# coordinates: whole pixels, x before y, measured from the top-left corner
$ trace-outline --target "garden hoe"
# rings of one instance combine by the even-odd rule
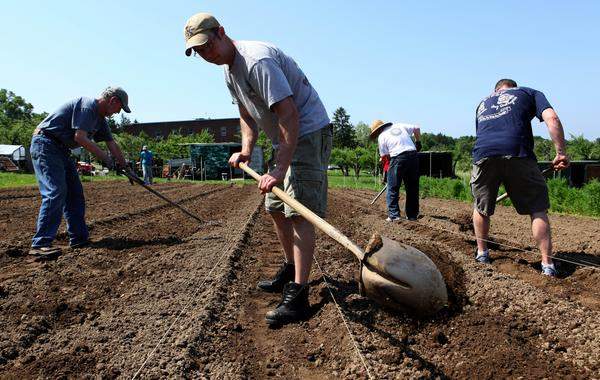
[[[136,183],[155,195],[170,204],[178,208],[187,215],[199,222],[204,224],[207,223],[196,215],[192,213],[182,206],[166,197],[150,187],[144,183],[144,181],[140,178],[130,169],[123,169],[119,172],[127,177],[132,185]]]
[[[272,192],[315,226],[352,252],[357,257],[361,264],[360,276],[361,294],[365,295],[381,305],[420,316],[428,316],[434,314],[447,304],[447,292],[444,280],[436,265],[423,253],[415,248],[402,244],[381,236],[377,232],[372,236],[365,251],[356,245],[338,230],[279,188],[273,187]],[[259,181],[260,176],[245,164],[240,162],[240,168],[255,179]]]

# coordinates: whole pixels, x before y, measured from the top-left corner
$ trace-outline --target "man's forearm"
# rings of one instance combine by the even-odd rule
[[[242,140],[242,148],[241,153],[250,157],[257,140],[258,136],[258,132],[253,124],[251,120],[246,120],[243,115],[240,119],[240,129]]]
[[[415,141],[419,141],[421,136],[420,129],[421,128],[415,128],[413,132],[414,138],[415,136]]]
[[[83,136],[80,136],[76,141],[78,144],[98,158],[103,161],[106,160],[106,153],[95,143],[88,138]]]
[[[299,129],[299,119],[297,114],[291,114],[286,117],[279,120],[279,141],[276,159],[276,170],[283,176],[284,176],[291,163],[297,145]]]
[[[553,116],[547,119],[546,122],[548,128],[549,134],[555,146],[556,153],[562,155],[566,154],[566,147],[563,127],[560,120],[557,116]]]
[[[111,153],[112,156],[120,163],[124,163],[125,161],[123,154],[121,150],[117,144],[113,141],[107,141],[106,143],[108,148]]]

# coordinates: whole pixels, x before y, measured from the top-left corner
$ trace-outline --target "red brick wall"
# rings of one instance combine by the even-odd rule
[[[216,143],[227,142],[240,142],[240,122],[239,118],[230,118],[226,119],[191,120],[183,121],[160,122],[150,123],[140,123],[127,125],[124,129],[124,131],[133,135],[138,135],[143,131],[152,138],[166,137],[173,132],[178,132],[184,135],[188,135],[198,133],[202,130],[206,130],[212,134]]]

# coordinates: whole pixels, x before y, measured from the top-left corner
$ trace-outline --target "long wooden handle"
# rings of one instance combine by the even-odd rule
[[[361,262],[363,259],[365,254],[363,250],[355,244],[347,237],[334,227],[296,200],[290,196],[281,189],[277,187],[273,187],[271,191],[285,203],[297,211],[301,215],[311,223],[332,238],[352,252]],[[260,175],[244,163],[240,163],[239,167],[256,180],[259,181]]]

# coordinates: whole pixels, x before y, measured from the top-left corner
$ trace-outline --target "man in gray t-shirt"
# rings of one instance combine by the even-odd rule
[[[283,291],[283,300],[277,308],[267,313],[266,317],[268,324],[278,324],[296,321],[306,316],[309,309],[308,298],[308,281],[314,253],[315,237],[314,227],[305,219],[270,193],[274,185],[278,186],[321,217],[325,216],[327,201],[327,170],[332,142],[332,133],[327,113],[316,91],[293,59],[271,44],[254,41],[234,41],[226,35],[224,29],[212,15],[200,12],[189,19],[184,29],[186,44],[186,55],[198,54],[207,62],[224,66],[226,84],[239,110],[242,140],[241,152],[233,154],[228,163],[237,168],[240,162],[248,163],[257,140],[259,128],[263,129],[272,142],[274,155],[269,165],[269,172],[259,179],[259,189],[266,194],[265,207],[272,217],[287,260],[273,279],[259,282],[258,288],[271,292]]]

